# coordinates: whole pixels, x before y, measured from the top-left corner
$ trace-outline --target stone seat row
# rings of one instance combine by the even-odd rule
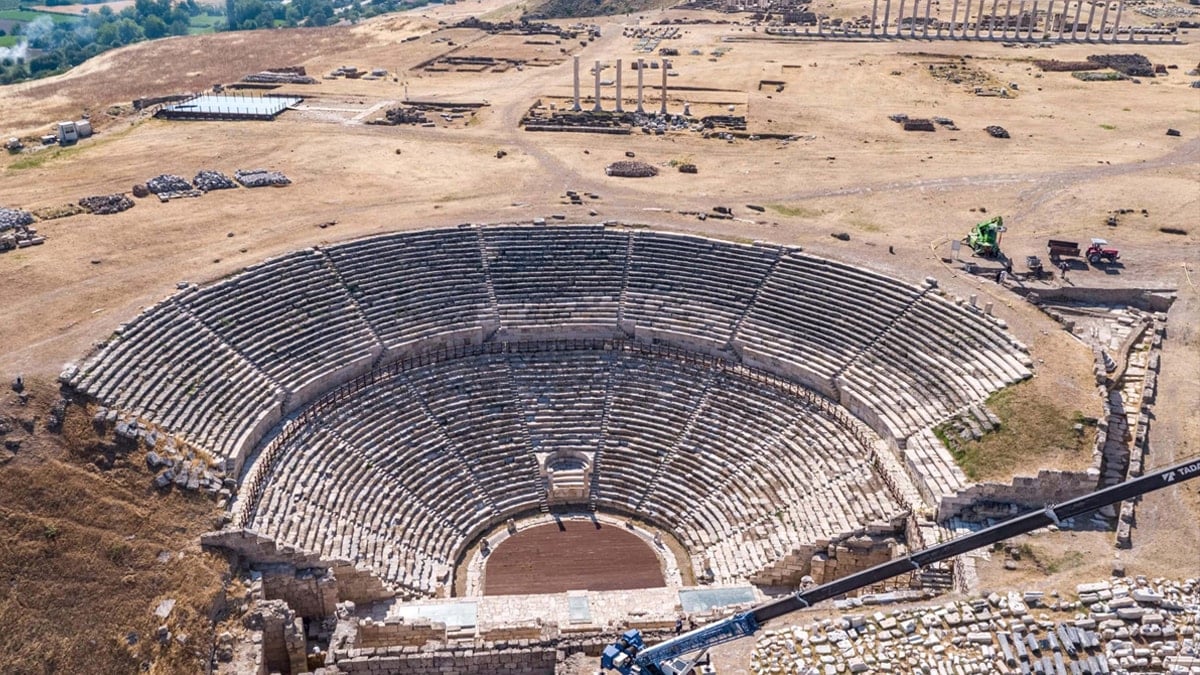
[[[484,321],[495,316],[488,294],[478,234],[470,230],[434,230],[385,235],[324,248],[351,296],[356,300],[374,331],[389,349],[461,327],[477,327]]]
[[[349,362],[365,368],[380,350],[419,349],[421,342],[483,329],[489,321],[511,326],[596,324],[622,317],[664,339],[697,340],[718,346],[730,343],[789,364],[835,388],[835,377],[878,407],[885,431],[903,436],[1029,372],[1010,340],[987,319],[907,285],[864,270],[773,246],[749,246],[677,235],[590,227],[470,228],[402,233],[298,252],[264,262],[222,283],[187,291],[147,312],[89,360],[74,379],[75,386],[111,406],[132,411],[239,465],[255,433],[308,398],[299,394]]]
[[[871,406],[884,421],[889,433],[898,438],[906,438],[921,429],[936,424],[962,406],[985,399],[991,392],[1028,376],[1027,360],[1000,329],[982,318],[972,319],[966,311],[935,295],[927,294],[912,304],[878,340],[860,354],[837,379],[839,387],[851,390],[871,402]]]
[[[330,266],[325,255],[313,250],[305,250],[265,262],[232,279],[202,290],[192,288],[176,297],[177,301],[193,313],[205,326],[288,390],[300,389],[309,379],[336,369],[340,365],[368,355],[373,342],[369,328]]]
[[[628,244],[628,234],[599,228],[573,228],[566,239],[554,228],[532,232],[525,228],[499,228],[480,230],[489,276],[492,281],[501,321],[521,323],[553,320],[608,319],[610,324],[616,321]]]
[[[174,303],[166,303],[159,311],[145,313],[110,341],[105,362],[91,362],[77,372],[70,383],[78,389],[87,391],[108,404],[155,422],[220,458],[235,450],[234,445],[259,419],[280,407],[284,392],[261,372],[243,359]]]
[[[897,511],[894,500],[881,493],[862,448],[833,420],[817,411],[808,401],[727,373],[713,374],[696,365],[633,351],[579,351],[484,354],[417,367],[363,390],[317,418],[284,449],[251,520],[258,531],[301,548],[370,565],[388,582],[420,594],[438,582],[422,573],[437,574],[474,535],[511,513],[536,508],[542,496],[535,451],[587,448],[600,450],[596,464],[598,503],[628,513],[640,512],[681,531],[696,554],[732,543],[748,527],[770,522],[770,535],[726,575],[749,574],[812,536],[840,535]]]

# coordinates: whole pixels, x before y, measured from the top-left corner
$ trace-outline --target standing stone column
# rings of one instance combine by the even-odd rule
[[[663,116],[667,114],[668,80],[668,61],[663,58],[661,67],[662,69],[662,98],[660,112]]]
[[[1116,42],[1118,38],[1118,32],[1123,8],[1124,4],[1124,0],[1118,0],[1118,8],[1114,19],[1113,30],[1113,37],[1112,41]]]
[[[993,0],[989,20],[989,25],[988,38],[991,39],[994,37],[994,29],[996,21],[996,12],[998,4],[998,0]]]
[[[1076,8],[1072,25],[1071,38],[1074,41],[1077,37],[1077,31],[1081,15],[1082,5],[1082,0],[1077,0],[1076,4]]]
[[[1089,13],[1085,30],[1085,40],[1091,40],[1092,24],[1094,18],[1096,7],[1093,2],[1090,7]]]
[[[885,38],[888,34],[888,29],[890,21],[890,14],[891,0],[885,0],[885,6],[884,17],[882,27],[882,33]]]
[[[598,59],[594,65],[594,94],[595,102],[593,108],[593,112],[602,112],[601,97],[601,63]]]
[[[574,96],[573,111],[577,112],[581,111],[580,98],[580,56],[575,56],[573,60],[574,64]]]
[[[1107,19],[1109,12],[1109,3],[1106,1],[1101,19],[1101,24],[1098,33],[1098,37],[1101,42],[1105,41]]]
[[[1025,16],[1025,4],[1026,0],[1021,0],[1018,11],[1017,19],[1016,23],[1017,23],[1015,35],[1017,39],[1021,38],[1022,31],[1023,27],[1022,22]]]
[[[639,58],[637,62],[637,113],[644,113],[643,102],[643,76],[645,65],[643,58]]]
[[[1002,27],[1002,31],[1001,35],[1002,39],[1006,39],[1011,19],[1012,0],[1007,0],[1006,7],[1005,21]]]
[[[615,111],[619,113],[623,112],[622,99],[622,59],[616,59],[616,71],[615,84],[616,92]]]
[[[929,25],[930,21],[932,0],[926,0],[926,2],[923,32],[923,37],[927,39],[929,36]],[[938,32],[940,36],[940,21],[939,23]]]
[[[1070,0],[1064,0],[1064,5],[1063,10],[1060,15],[1060,17],[1057,34],[1059,42],[1063,40]]]
[[[871,17],[870,36],[875,38],[876,34],[876,27],[877,13],[879,0],[873,0],[873,3]]]
[[[984,0],[979,0],[979,8],[977,14],[977,18],[975,22],[974,34],[974,38],[979,39],[982,25],[982,20],[984,8]]]
[[[953,38],[955,37],[955,29],[957,22],[959,0],[954,0],[953,5],[951,22],[950,23],[950,37]]]
[[[899,0],[899,11],[898,15],[896,37],[903,37],[903,20],[906,0]]]
[[[1047,39],[1052,31],[1053,10],[1055,0],[1049,0],[1043,32],[1042,39]]]

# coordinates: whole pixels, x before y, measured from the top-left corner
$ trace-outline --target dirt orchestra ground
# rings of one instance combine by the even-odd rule
[[[484,595],[504,595],[554,593],[576,590],[602,591],[658,587],[664,584],[660,560],[646,541],[634,534],[612,525],[587,521],[561,521],[560,525],[552,524],[536,526],[519,532],[498,545],[488,558],[485,572]]]

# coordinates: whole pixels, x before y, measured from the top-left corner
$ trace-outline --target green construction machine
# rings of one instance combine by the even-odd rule
[[[973,251],[977,256],[992,258],[1000,255],[1000,236],[1005,231],[1002,216],[997,216],[989,220],[977,224],[963,240]]]

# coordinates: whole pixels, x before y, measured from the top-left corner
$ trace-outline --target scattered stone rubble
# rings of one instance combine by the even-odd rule
[[[228,499],[235,484],[232,479],[227,479],[222,468],[212,465],[204,458],[185,446],[178,445],[175,438],[115,410],[102,407],[93,415],[93,427],[99,434],[111,430],[117,438],[146,450],[145,461],[148,468],[157,475],[153,481],[153,486],[163,491],[173,485],[178,489],[203,492],[224,499]]]
[[[1002,127],[995,125],[991,125],[986,127],[985,126],[985,131],[994,138],[1005,139],[1011,138],[1008,131]]]
[[[291,184],[290,179],[280,172],[263,169],[239,170],[235,172],[234,177],[237,182],[246,187],[250,188],[272,186],[285,186]]]
[[[201,170],[196,175],[193,181],[194,187],[204,192],[226,189],[233,189],[238,186],[234,181],[224,174],[218,171],[208,170]]]
[[[79,205],[91,213],[99,215],[105,215],[119,213],[133,207],[134,203],[129,197],[122,193],[117,194],[90,196],[79,200]]]
[[[641,177],[652,177],[658,174],[657,168],[647,163],[635,161],[622,160],[612,163],[605,170],[607,176],[630,177],[638,178]]]
[[[1140,577],[1077,586],[1078,603],[1061,598],[1057,592],[992,593],[982,598],[930,606],[845,615],[800,626],[765,631],[752,655],[750,672],[807,675],[846,673],[1017,673],[1061,674],[1146,672],[1200,673],[1200,582],[1193,578],[1183,582]]]
[[[1000,419],[985,405],[980,404],[968,406],[964,411],[950,419],[941,426],[940,430],[951,443],[951,452],[957,451],[957,441],[963,441],[980,440],[984,434],[1000,427]]]

